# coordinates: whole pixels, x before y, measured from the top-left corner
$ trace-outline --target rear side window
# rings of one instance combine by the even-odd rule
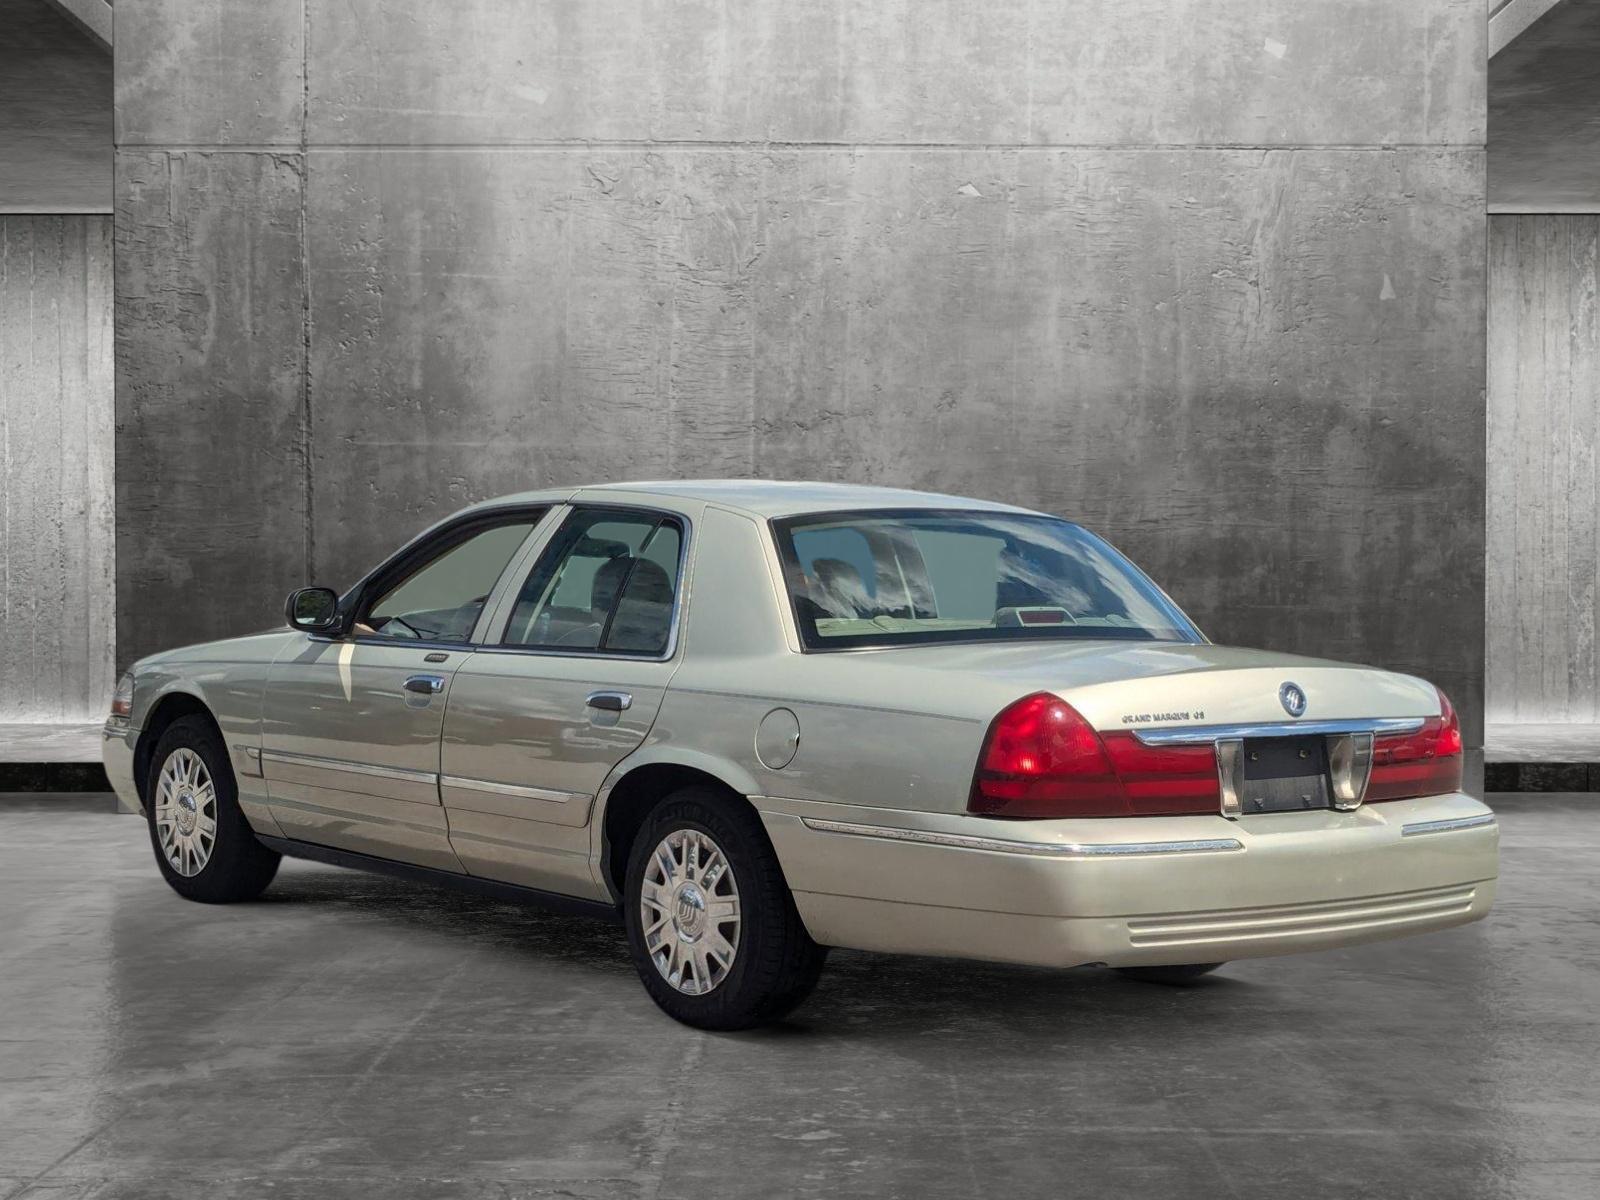
[[[558,652],[630,654],[656,656],[666,653],[670,642],[683,539],[678,520],[663,514],[582,508],[570,515],[520,588],[502,644]]]

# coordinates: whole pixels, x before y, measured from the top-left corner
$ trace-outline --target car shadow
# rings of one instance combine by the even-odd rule
[[[1066,1026],[1081,1034],[1123,1035],[1145,1018],[1173,1032],[1175,1018],[1193,1017],[1198,1038],[1218,1015],[1235,1012],[1248,994],[1276,991],[1219,973],[1175,987],[1136,981],[1099,967],[1053,969],[974,961],[880,954],[835,949],[831,953],[816,991],[788,1020],[737,1036],[773,1040],[885,1038],[898,1032],[993,1037],[997,1027],[1020,1036],[1059,1035]],[[650,1004],[636,980],[624,929],[620,924],[489,899],[431,884],[334,868],[296,866],[284,872],[253,906],[272,908],[307,905],[348,911],[362,922],[392,920],[395,925],[519,958],[595,973],[596,986],[626,988],[643,1005]],[[1258,1018],[1270,1018],[1258,997],[1249,1001]]]

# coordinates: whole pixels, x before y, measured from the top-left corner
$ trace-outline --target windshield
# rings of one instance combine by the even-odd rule
[[[919,510],[825,514],[778,520],[773,525],[800,633],[808,649],[839,649],[942,642],[1096,639],[1202,642],[1198,629],[1138,569],[1100,538],[1077,525],[1048,517],[992,512]]]

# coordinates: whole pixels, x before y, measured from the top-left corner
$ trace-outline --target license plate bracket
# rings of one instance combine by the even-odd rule
[[[1326,809],[1332,808],[1332,789],[1330,783],[1326,739],[1320,736],[1243,739],[1241,810],[1245,814]]]

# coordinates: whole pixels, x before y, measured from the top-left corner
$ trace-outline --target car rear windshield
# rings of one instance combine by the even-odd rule
[[[1197,629],[1146,576],[1102,539],[1075,524],[1047,517],[995,512],[914,510],[825,514],[777,520],[773,526],[801,636],[808,649],[844,649],[944,642],[1006,642],[1030,640],[1107,639],[1195,642],[1203,640]]]

